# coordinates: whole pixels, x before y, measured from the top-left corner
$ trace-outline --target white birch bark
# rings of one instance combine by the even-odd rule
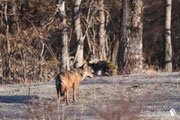
[[[142,0],[133,0],[132,5],[133,6],[132,9],[132,25],[131,36],[132,36],[130,44],[130,52],[129,50],[131,65],[130,73],[141,73],[143,68],[142,55],[143,50],[142,45],[143,28],[143,23],[141,22],[143,22],[142,18],[143,14],[143,4]]]
[[[61,64],[62,70],[67,70],[71,69],[69,67],[69,59],[68,44],[68,35],[67,31],[66,18],[65,5],[65,1],[63,0],[59,0],[59,5],[58,5],[60,13],[60,14],[63,18],[62,22],[63,26],[63,30],[62,33],[63,31],[62,42],[63,46],[61,52],[62,50],[62,57]]]
[[[120,63],[119,67],[122,73],[141,73],[142,71],[143,66],[142,59],[142,39],[143,27],[142,20],[143,8],[143,4],[142,0],[134,0],[132,1],[128,0],[124,0],[123,3],[123,16],[122,23],[121,36],[120,45],[119,43],[120,49],[119,48],[120,54]],[[123,70],[123,71],[121,70],[122,68]]]
[[[77,50],[75,56],[75,67],[77,67],[81,66],[83,62],[84,46],[84,41],[82,33],[81,25],[80,12],[80,8],[81,0],[75,0],[74,9],[74,18],[75,28],[76,40],[78,44],[77,45]]]
[[[166,4],[165,15],[166,13],[165,22],[165,70],[168,72],[172,72],[172,51],[171,36],[171,14],[172,4],[172,0],[165,0],[166,2],[165,6]]]
[[[106,38],[105,23],[105,16],[103,8],[104,10],[104,0],[99,0],[99,5],[100,9],[99,14],[99,19],[100,23],[99,28],[99,41],[100,51],[99,56],[100,54],[100,60],[106,60],[107,59],[106,56]]]

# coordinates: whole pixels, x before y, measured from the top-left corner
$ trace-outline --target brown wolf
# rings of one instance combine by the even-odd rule
[[[69,88],[73,87],[73,100],[76,101],[76,92],[77,86],[79,82],[80,81],[81,81],[86,77],[93,77],[93,74],[91,69],[86,64],[78,68],[76,68],[70,71],[67,71],[59,73],[56,78],[56,82],[57,98],[57,102],[60,103],[60,94],[62,97],[66,93],[65,97],[66,101],[67,106],[69,104],[68,97],[69,92]]]

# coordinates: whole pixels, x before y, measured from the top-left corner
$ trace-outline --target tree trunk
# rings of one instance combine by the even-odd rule
[[[143,68],[142,55],[143,50],[142,47],[142,43],[143,27],[142,19],[143,13],[143,4],[142,0],[133,0],[132,5],[132,20],[131,27],[132,25],[131,35],[132,39],[131,37],[131,41],[132,42],[128,43],[130,47],[129,53],[130,57],[130,63],[129,63],[131,66],[130,73],[141,73]]]
[[[120,48],[119,51],[120,56],[119,61],[119,66],[121,73],[138,73],[142,72],[143,65],[142,62],[142,35],[143,29],[142,20],[143,8],[143,4],[142,0],[134,0],[132,1],[128,0],[124,0],[123,3],[123,16],[121,28],[121,36],[119,48]]]
[[[100,60],[106,60],[107,59],[106,54],[106,48],[105,50],[106,46],[106,36],[105,25],[105,21],[104,6],[104,0],[99,0],[99,9],[100,7],[99,16],[100,25],[99,28],[99,43],[100,51],[99,49],[100,54],[99,52]]]
[[[63,26],[62,34],[63,32],[62,41],[63,46],[61,52],[62,52],[61,67],[63,71],[66,70],[70,70],[69,65],[69,59],[68,44],[68,35],[67,31],[66,18],[65,5],[65,1],[61,0],[59,0],[59,4],[58,8],[59,6],[60,16],[64,17],[63,18],[62,22]]]
[[[4,18],[5,16],[6,26],[6,42],[7,54],[6,61],[7,59],[6,64],[6,74],[7,80],[10,80],[10,63],[11,65],[10,60],[10,46],[8,32],[9,34],[9,28],[8,17],[7,13],[8,15],[8,4],[7,0],[6,1],[6,3],[4,9],[4,16],[5,14]]]
[[[26,64],[26,60],[25,55],[26,57],[24,50],[22,50],[21,53],[21,62],[23,69],[23,82],[26,83],[27,83],[27,75],[26,77],[27,71]]]
[[[81,0],[75,0],[74,9],[74,18],[75,28],[76,40],[78,44],[77,45],[77,49],[75,57],[75,67],[78,67],[82,65],[83,59],[84,45],[84,41],[81,28],[80,12],[80,8]]]
[[[121,30],[120,34],[121,36],[119,40],[119,47],[117,60],[118,62],[118,68],[120,72],[120,73],[124,73],[126,70],[124,69],[127,69],[127,65],[126,67],[129,58],[128,57],[128,53],[127,44],[129,40],[129,36],[128,36],[130,33],[129,34],[130,30],[130,17],[129,19],[130,13],[130,6],[129,8],[130,1],[128,0],[123,0],[123,13],[122,13],[123,15],[121,23],[121,28],[120,32]]]
[[[115,39],[112,41],[115,41],[112,48],[111,60],[113,64],[117,65],[118,63],[117,58],[119,46],[119,40],[115,38],[115,35],[113,39]]]
[[[0,50],[0,83],[2,83],[3,73],[3,69],[2,56],[2,50]],[[0,46],[2,49],[2,44],[1,46],[2,42],[0,38]]]
[[[165,70],[168,72],[172,72],[172,51],[171,36],[171,14],[172,0],[164,0],[166,1],[165,8],[166,6],[165,13],[166,14],[165,21]]]

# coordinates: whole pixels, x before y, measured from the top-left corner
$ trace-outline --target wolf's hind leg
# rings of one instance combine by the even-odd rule
[[[66,101],[66,92],[63,94],[65,94],[62,99],[62,101]]]
[[[60,104],[60,90],[61,89],[57,88],[57,103]]]

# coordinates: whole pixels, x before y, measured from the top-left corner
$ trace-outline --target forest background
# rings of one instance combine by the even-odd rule
[[[117,70],[117,74],[130,74],[147,73],[148,70],[165,72],[180,71],[180,12],[179,10],[180,0],[73,0],[0,0],[0,84],[10,83],[37,81],[45,81],[52,80],[54,75],[61,71],[68,70],[81,65],[86,61],[90,64],[96,64],[100,61],[103,61],[113,65]],[[169,20],[171,24],[170,28],[166,28]],[[170,18],[169,15],[169,9],[171,11]],[[172,5],[168,3],[172,1]]]

